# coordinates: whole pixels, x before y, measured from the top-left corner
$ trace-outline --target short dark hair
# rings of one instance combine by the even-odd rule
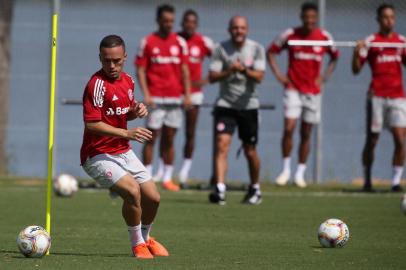
[[[198,13],[196,11],[192,9],[190,9],[186,10],[183,14],[183,16],[182,21],[186,21],[184,20],[189,16],[195,16],[198,21],[199,18]]]
[[[377,17],[380,17],[382,13],[385,9],[389,8],[393,10],[395,10],[395,9],[394,5],[387,3],[382,3],[381,6],[380,4],[376,10]]]
[[[301,6],[301,13],[303,13],[309,10],[313,10],[318,13],[318,5],[312,2],[304,2]]]
[[[157,20],[161,17],[162,13],[166,12],[175,13],[175,7],[169,4],[161,4],[163,5],[159,5],[156,10],[156,18]]]
[[[125,43],[123,39],[120,36],[116,35],[107,35],[109,36],[105,36],[101,41],[99,46],[99,50],[101,50],[103,48],[114,48],[112,47],[122,46],[124,49],[125,52]]]

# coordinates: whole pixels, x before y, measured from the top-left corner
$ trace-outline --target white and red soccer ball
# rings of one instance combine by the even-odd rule
[[[320,244],[324,247],[342,247],[348,242],[350,235],[348,227],[344,222],[338,219],[328,219],[321,224],[318,230],[318,237]]]
[[[73,196],[74,193],[78,191],[78,182],[76,178],[71,175],[67,174],[61,174],[55,178],[53,182],[53,187],[56,194],[57,195],[63,197],[68,197]]]
[[[18,235],[17,240],[17,244],[18,248],[23,255],[27,257],[39,258],[45,255],[48,251],[51,245],[51,240],[50,236],[46,230],[40,226],[33,225],[27,227],[21,231]]]

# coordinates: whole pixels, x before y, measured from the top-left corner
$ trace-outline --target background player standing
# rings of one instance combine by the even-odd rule
[[[295,174],[294,181],[296,185],[302,188],[306,187],[306,183],[304,177],[307,158],[310,151],[310,141],[312,126],[320,122],[321,98],[321,89],[332,73],[335,67],[339,54],[336,48],[332,47],[306,46],[288,46],[288,40],[332,40],[331,35],[326,31],[318,28],[318,8],[316,4],[310,3],[304,3],[301,8],[301,14],[302,26],[295,28],[290,28],[282,33],[271,45],[268,50],[268,59],[270,66],[278,81],[285,87],[284,98],[284,129],[282,141],[283,169],[275,181],[279,185],[286,185],[290,178],[291,174],[291,151],[293,147],[293,134],[298,119],[301,120],[300,132],[299,163]],[[284,49],[288,50],[289,63],[287,75],[283,74],[278,66],[276,59],[276,54],[279,54]],[[324,53],[330,54],[330,60],[324,73],[320,74]]]
[[[156,18],[158,25],[158,31],[151,34],[142,40],[136,58],[137,77],[141,88],[143,92],[146,104],[152,108],[147,120],[147,126],[152,132],[152,140],[146,143],[143,150],[143,160],[146,165],[147,170],[152,174],[153,149],[156,139],[161,131],[160,155],[164,163],[163,183],[162,184],[163,188],[173,191],[178,191],[180,187],[172,182],[173,166],[175,152],[174,147],[174,140],[177,129],[181,127],[182,119],[182,112],[181,108],[182,98],[182,94],[184,94],[184,104],[185,108],[189,108],[191,103],[190,98],[190,85],[189,72],[187,64],[188,51],[185,40],[172,31],[175,18],[175,10],[173,6],[164,4],[157,8]]]
[[[256,148],[258,137],[258,114],[259,102],[256,90],[256,85],[261,82],[264,76],[266,66],[265,51],[262,45],[247,38],[248,28],[248,20],[242,16],[234,16],[229,23],[230,39],[222,42],[215,48],[210,65],[209,77],[211,82],[220,82],[220,91],[214,112],[215,142],[215,183],[214,192],[210,194],[209,198],[212,203],[225,204],[225,194],[226,190],[225,181],[227,169],[227,158],[233,134],[237,126],[239,137],[242,142],[245,155],[247,159],[251,185],[242,203],[259,204],[262,200],[259,181],[260,163]]]
[[[146,169],[131,150],[129,139],[142,143],[151,139],[151,131],[141,127],[128,129],[127,122],[137,118],[143,118],[149,113],[143,103],[137,103],[134,99],[134,82],[131,77],[122,70],[127,57],[124,41],[119,36],[111,35],[102,39],[99,50],[102,68],[92,76],[85,89],[83,96],[83,114],[85,125],[81,155],[81,164],[88,175],[94,179],[104,188],[109,188],[111,192],[117,194],[123,199],[122,214],[128,228],[133,253],[137,258],[148,259],[158,256],[169,256],[167,250],[152,238],[148,236],[159,205],[160,197],[155,185]]]
[[[366,142],[364,147],[362,159],[364,168],[364,191],[372,191],[371,172],[374,159],[374,150],[379,138],[380,131],[382,130],[384,124],[388,124],[393,137],[395,147],[392,162],[393,167],[392,184],[392,191],[398,192],[402,190],[400,183],[402,175],[405,156],[404,145],[406,130],[406,101],[403,83],[402,72],[402,63],[406,66],[406,48],[388,48],[368,47],[369,43],[379,42],[396,43],[401,43],[406,44],[405,37],[394,32],[395,22],[395,10],[394,6],[387,4],[383,4],[377,8],[377,20],[379,24],[379,31],[371,35],[364,40],[359,41],[354,51],[352,65],[353,74],[358,74],[367,60],[372,72],[372,80],[369,88],[367,102],[367,129]]]
[[[213,41],[209,38],[197,32],[199,18],[197,12],[193,10],[188,10],[183,14],[182,25],[182,31],[177,34],[186,40],[188,46],[189,56],[188,67],[189,67],[191,83],[191,101],[193,106],[185,110],[185,143],[183,151],[184,159],[179,175],[181,186],[186,187],[186,182],[189,176],[189,172],[192,165],[192,157],[195,145],[195,134],[200,105],[203,103],[204,95],[203,97],[202,87],[208,83],[208,78],[202,78],[203,68],[203,62],[206,57],[210,57],[214,46]]]

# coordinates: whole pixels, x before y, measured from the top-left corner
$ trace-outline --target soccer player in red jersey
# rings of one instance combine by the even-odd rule
[[[137,159],[130,146],[130,139],[142,143],[151,139],[152,135],[149,130],[141,127],[127,129],[127,122],[139,118],[145,118],[148,113],[147,108],[141,103],[136,102],[133,95],[134,83],[131,77],[122,70],[127,57],[125,49],[125,44],[121,37],[114,35],[109,35],[102,39],[99,49],[102,68],[92,76],[86,86],[83,96],[83,114],[85,126],[81,154],[81,164],[88,175],[98,182],[103,188],[108,188],[113,195],[118,195],[123,199],[122,214],[127,226],[134,256],[141,259],[150,259],[154,256],[169,256],[168,251],[159,243],[149,236],[152,224],[157,212],[160,200],[160,196],[150,175],[142,163]]]
[[[181,186],[185,187],[187,186],[186,182],[189,176],[189,172],[192,164],[192,159],[195,143],[195,133],[199,111],[199,108],[203,101],[204,95],[203,97],[202,87],[208,83],[208,78],[202,78],[203,63],[204,59],[210,57],[214,46],[213,41],[209,38],[197,32],[198,22],[199,18],[197,12],[193,10],[188,10],[183,14],[182,25],[182,31],[178,35],[185,39],[187,43],[189,54],[189,58],[188,65],[190,73],[191,85],[191,101],[193,106],[185,110],[185,142],[183,155],[184,155],[183,163],[179,175]]]
[[[158,31],[155,32],[142,39],[135,62],[137,71],[137,77],[141,88],[143,92],[146,104],[152,108],[147,120],[147,126],[152,132],[152,139],[145,144],[143,151],[143,160],[146,165],[148,171],[152,173],[153,148],[156,140],[161,131],[160,155],[163,159],[164,165],[163,181],[162,185],[165,189],[173,191],[178,191],[180,187],[172,182],[174,154],[175,156],[174,143],[175,136],[177,129],[181,127],[182,119],[182,112],[181,108],[182,98],[182,94],[184,95],[183,102],[185,108],[189,108],[191,104],[190,95],[190,85],[189,70],[187,64],[188,53],[186,41],[175,33],[172,32],[173,26],[175,19],[175,9],[172,5],[163,4],[157,8],[157,15]]]
[[[402,64],[406,66],[406,47],[371,47],[367,45],[376,42],[394,43],[406,45],[406,41],[405,37],[394,32],[395,22],[395,9],[393,5],[383,4],[377,8],[377,19],[379,26],[379,31],[363,40],[359,40],[353,54],[352,69],[354,74],[358,74],[361,70],[365,62],[369,63],[372,73],[372,80],[370,84],[367,99],[367,135],[362,158],[364,169],[364,191],[372,191],[371,172],[372,166],[374,159],[374,150],[379,138],[380,132],[385,124],[389,127],[393,137],[395,147],[392,162],[393,167],[392,184],[392,191],[397,192],[403,191],[400,185],[403,170],[403,166],[405,158],[404,145],[406,130],[406,101],[402,75]]]
[[[304,3],[301,8],[301,14],[302,26],[295,28],[290,28],[282,33],[271,45],[268,50],[268,59],[270,66],[278,81],[285,87],[284,98],[284,128],[282,142],[283,167],[282,171],[275,181],[279,185],[286,185],[290,178],[291,174],[291,170],[290,166],[291,160],[290,156],[293,145],[293,134],[299,117],[301,121],[300,132],[299,163],[294,177],[294,181],[297,186],[303,188],[307,185],[304,179],[307,158],[310,151],[310,141],[312,126],[319,123],[320,119],[321,99],[321,90],[335,68],[339,53],[335,47],[307,46],[288,46],[288,40],[307,40],[326,41],[332,39],[331,35],[326,31],[317,27],[318,19],[318,8],[316,4],[310,3]],[[285,49],[289,50],[288,51],[289,62],[287,75],[283,74],[278,66],[275,56]],[[321,74],[324,53],[329,54],[330,60],[325,71]]]

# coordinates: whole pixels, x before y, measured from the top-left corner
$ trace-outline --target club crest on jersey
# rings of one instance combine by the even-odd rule
[[[128,89],[128,96],[131,102],[134,98],[133,91],[130,89]]]
[[[196,57],[200,56],[200,48],[196,46],[192,46],[190,50],[191,57],[192,56]]]
[[[170,47],[170,54],[174,56],[177,56],[179,53],[179,48],[177,46],[173,45]]]
[[[152,53],[155,54],[159,54],[160,53],[160,49],[158,47],[154,47],[152,50]]]

